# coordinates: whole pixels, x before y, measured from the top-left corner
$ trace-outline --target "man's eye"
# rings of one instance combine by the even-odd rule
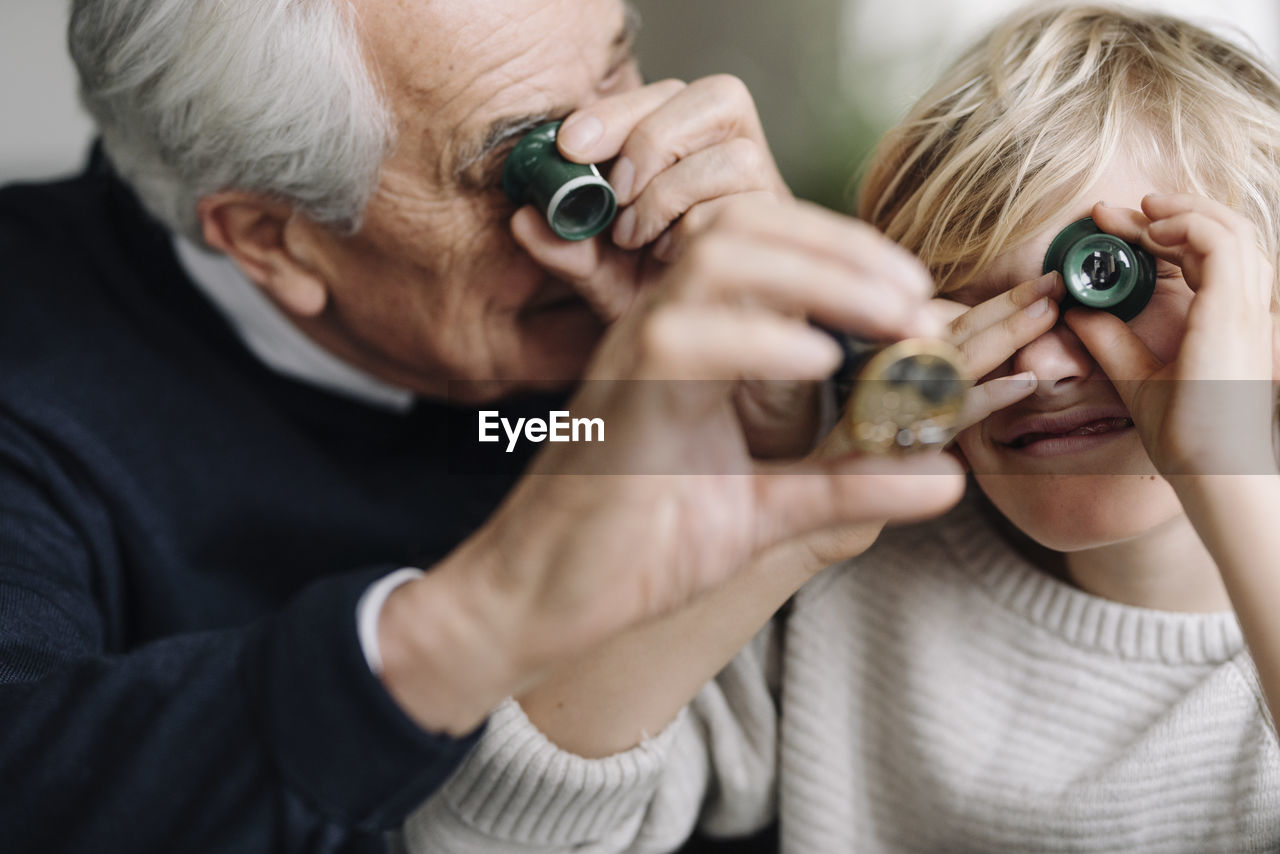
[[[460,174],[460,182],[463,188],[471,192],[490,193],[502,194],[502,176],[507,156],[514,147],[514,141],[511,145],[496,151],[482,161],[472,165]]]
[[[483,170],[484,184],[485,188],[493,188],[499,191],[502,191],[502,179],[506,158],[507,151],[494,158],[492,162],[486,164]]]

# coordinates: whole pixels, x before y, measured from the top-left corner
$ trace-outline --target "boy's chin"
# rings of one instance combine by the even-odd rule
[[[977,476],[978,483],[989,500],[1008,521],[1041,546],[1059,552],[1076,552],[1126,541],[1152,531],[1183,512],[1171,487],[1162,479],[1143,476],[1064,475],[1044,477],[1025,477]]]

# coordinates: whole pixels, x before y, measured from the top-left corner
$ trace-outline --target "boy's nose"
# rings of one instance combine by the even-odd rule
[[[1047,396],[1064,391],[1076,383],[1086,380],[1098,366],[1080,340],[1064,323],[1059,322],[1054,327],[1019,350],[1014,356],[1013,363],[1014,372],[1033,371],[1038,381],[1036,396]]]

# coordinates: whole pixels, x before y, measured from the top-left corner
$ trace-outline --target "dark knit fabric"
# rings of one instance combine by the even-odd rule
[[[365,665],[356,636],[355,605],[368,582],[401,565],[430,566],[484,521],[513,480],[513,472],[459,476],[446,450],[449,431],[475,431],[475,412],[422,402],[404,416],[371,408],[281,377],[257,362],[175,263],[169,240],[98,156],[84,175],[65,182],[0,189],[0,850],[7,852],[360,852],[385,850],[384,833],[443,781],[472,743],[422,732],[400,711]]]

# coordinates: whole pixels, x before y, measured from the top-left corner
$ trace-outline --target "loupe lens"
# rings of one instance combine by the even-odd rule
[[[946,342],[929,339],[905,339],[887,345],[837,332],[831,332],[846,357],[833,379],[838,402],[845,410],[844,421],[854,448],[865,453],[904,453],[942,447],[956,434],[967,389],[973,384],[966,379],[962,354]]]
[[[547,211],[549,223],[557,234],[571,240],[585,239],[598,233],[610,223],[616,209],[616,200],[609,186],[597,178],[598,183],[585,183],[564,191],[558,203]]]
[[[885,378],[892,386],[910,386],[925,400],[932,405],[937,405],[954,396],[962,378],[954,365],[931,354],[911,354],[893,362],[885,372]]]
[[[1121,274],[1114,254],[1098,250],[1089,254],[1082,265],[1082,284],[1096,291],[1107,291],[1115,287],[1120,282]]]
[[[1062,274],[1068,295],[1063,304],[1063,309],[1079,305],[1109,312],[1126,321],[1133,318],[1145,307],[1155,287],[1155,262],[1153,257],[1140,247],[1101,231],[1091,218],[1084,218],[1066,227],[1054,238],[1044,259],[1043,272],[1057,271]]]
[[[514,204],[533,204],[542,212],[553,231],[563,239],[574,241],[587,239],[601,232],[611,223],[617,208],[615,193],[594,165],[573,163],[562,156],[556,146],[556,136],[561,122],[552,122],[536,129],[522,138],[505,162],[502,179],[503,190]]]

